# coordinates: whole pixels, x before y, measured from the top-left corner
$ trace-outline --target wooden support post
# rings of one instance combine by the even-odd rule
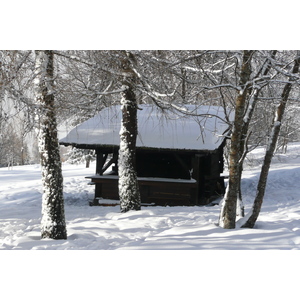
[[[190,176],[190,171],[189,167],[184,161],[177,153],[173,153],[173,154],[175,158],[181,166],[186,174],[187,177]]]
[[[118,153],[114,152],[113,155],[113,156],[108,162],[104,167],[103,165],[102,172],[105,172],[112,164],[117,162],[118,158]]]
[[[106,161],[108,154],[104,154],[101,150],[97,149],[96,152],[96,174],[99,175],[103,175],[103,167]]]
[[[97,175],[101,175],[103,174],[102,172],[103,158],[103,154],[98,148],[96,151],[96,173]]]
[[[192,174],[192,178],[196,180],[197,182],[197,187],[194,193],[195,193],[195,205],[202,204],[204,204],[204,184],[205,182],[204,175],[203,171],[204,172],[202,164],[204,156],[200,154],[196,154],[193,158],[192,163],[193,170]]]
[[[96,175],[103,175],[103,166],[106,160],[107,156],[107,153],[105,157],[105,155],[101,150],[97,149],[96,152]],[[94,198],[93,205],[98,205],[98,201],[97,198],[101,196],[102,192],[102,183],[95,183],[95,193]]]
[[[192,159],[192,168],[193,172],[192,173],[192,178],[196,180],[197,182],[197,186],[194,191],[194,195],[193,193],[194,199],[192,200],[196,203],[194,204],[197,205],[199,201],[199,182],[199,158],[196,154]]]

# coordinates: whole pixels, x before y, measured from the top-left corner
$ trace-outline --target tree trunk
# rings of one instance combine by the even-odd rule
[[[38,109],[36,117],[38,118],[38,129],[39,145],[40,159],[42,171],[43,195],[42,205],[41,238],[62,239],[66,239],[67,235],[64,210],[63,185],[63,181],[57,133],[57,126],[54,105],[53,80],[53,51],[36,51],[36,79],[35,83],[36,91],[36,101]]]
[[[283,92],[281,96],[281,101],[276,110],[275,115],[274,122],[270,139],[266,152],[263,163],[257,188],[255,200],[248,218],[245,220],[243,220],[242,228],[253,228],[255,224],[261,209],[265,192],[269,170],[274,152],[275,152],[277,142],[286,106],[290,92],[292,87],[292,83],[293,79],[291,77],[288,82],[285,86]],[[294,66],[292,72],[294,74],[299,72],[300,59],[299,52],[298,55],[294,62]]]
[[[237,203],[237,198],[239,186],[239,148],[241,135],[242,121],[241,117],[242,117],[244,109],[244,103],[246,95],[245,96],[246,90],[244,93],[240,94],[236,100],[235,117],[233,131],[231,137],[231,141],[229,157],[229,178],[228,183],[224,197],[220,217],[220,226],[226,229],[231,229],[235,228],[236,211]]]
[[[187,78],[186,73],[186,69],[182,68],[181,68],[182,84],[182,99],[184,104],[186,101],[186,90],[187,92],[186,85],[186,78],[187,80],[186,76]]]
[[[243,120],[242,135],[240,143],[240,147],[239,176],[239,181],[237,209],[237,216],[244,217],[244,205],[242,200],[241,181],[243,169],[243,163],[247,153],[247,141],[251,133],[249,133],[249,127],[254,111],[256,105],[258,101],[258,96],[261,89],[265,84],[263,79],[262,83],[256,83],[256,86],[251,88],[251,93],[247,108]],[[271,64],[269,59],[267,58],[265,62],[262,66],[257,76],[261,75],[263,76],[267,76],[271,68]],[[273,50],[271,53],[271,59],[274,59],[277,53],[277,50]]]
[[[242,170],[239,170],[238,187],[237,203],[236,216],[239,217],[244,217],[244,205],[242,196],[241,183]]]
[[[236,102],[235,113],[235,117],[233,125],[233,130],[231,136],[231,141],[229,155],[229,176],[228,185],[224,197],[221,209],[219,224],[222,227],[226,229],[231,229],[235,228],[236,212],[237,203],[237,199],[239,184],[239,171],[240,147],[241,143],[240,142],[242,137],[243,119],[245,108],[245,103],[248,92],[247,82],[249,81],[251,73],[251,57],[254,51],[249,51],[245,50],[243,54],[243,61],[241,70],[240,85],[242,89],[237,97]]]
[[[86,164],[86,168],[89,168],[90,167],[91,155],[90,151],[91,150],[88,149],[84,150],[84,155]]]
[[[120,145],[118,166],[119,178],[119,193],[121,212],[126,212],[130,210],[141,210],[141,204],[139,188],[137,179],[136,164],[136,149],[137,127],[137,99],[134,90],[135,74],[131,71],[129,59],[124,59],[123,66],[124,70],[129,75],[124,76],[123,83],[124,90],[122,93],[121,106],[122,104],[122,125],[120,133]]]

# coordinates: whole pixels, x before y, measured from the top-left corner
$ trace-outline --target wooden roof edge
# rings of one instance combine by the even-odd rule
[[[137,152],[141,151],[154,152],[174,152],[195,153],[213,153],[217,151],[222,147],[224,146],[223,143],[217,148],[213,149],[187,149],[189,148],[184,149],[180,148],[181,149],[173,148],[166,148],[146,147],[136,147]],[[60,145],[66,146],[70,146],[75,147],[81,149],[85,149],[104,150],[104,152],[114,152],[119,149],[119,145],[113,145],[93,144],[82,144],[63,142],[59,142]]]

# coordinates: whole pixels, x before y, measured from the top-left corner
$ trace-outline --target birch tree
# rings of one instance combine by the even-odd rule
[[[118,95],[122,99],[118,99],[122,109],[122,124],[120,130],[120,143],[118,164],[119,184],[119,195],[121,212],[126,212],[132,210],[139,210],[141,205],[139,189],[137,178],[135,161],[137,129],[137,98],[136,93],[137,77],[132,68],[132,60],[134,60],[133,54],[128,51],[97,51],[93,52],[87,52],[83,55],[63,53],[59,53],[59,55],[81,64],[91,72],[91,76],[86,76],[86,74],[77,73],[76,82],[80,82],[80,89],[76,92],[93,107],[102,107],[106,106],[103,100],[104,96]],[[95,80],[96,77],[101,78],[108,84],[106,88],[101,84]]]
[[[244,114],[242,127],[241,130],[241,136],[239,150],[239,172],[238,183],[237,216],[244,217],[244,206],[242,198],[241,183],[243,167],[243,164],[247,154],[249,152],[248,145],[249,138],[252,133],[249,129],[256,105],[258,101],[261,90],[269,83],[270,77],[267,76],[271,68],[271,62],[275,57],[277,50],[271,51],[270,58],[267,54],[266,58],[260,57],[263,62],[255,75],[253,79],[253,84],[250,88],[250,93],[249,98],[247,102],[246,107]]]
[[[43,194],[42,205],[41,238],[62,239],[67,239],[67,234],[65,220],[63,190],[63,181],[57,133],[57,128],[54,101],[54,69],[53,65],[54,55],[50,49],[45,51],[36,51],[35,82],[35,98],[37,110],[36,115],[37,120],[40,158],[42,173]]]
[[[123,90],[121,94],[122,118],[122,123],[120,133],[120,143],[118,167],[119,179],[119,192],[121,212],[126,212],[130,210],[141,210],[141,202],[136,169],[136,149],[137,127],[137,101],[135,93],[136,76],[132,69],[131,62],[134,58],[130,52],[124,51],[121,61],[123,75],[122,84]]]
[[[281,96],[281,100],[276,110],[272,127],[271,135],[269,141],[262,166],[260,175],[257,187],[255,199],[252,208],[249,213],[246,217],[239,221],[241,227],[246,228],[253,228],[259,215],[262,205],[264,196],[270,167],[271,163],[276,147],[285,111],[293,84],[300,77],[296,77],[292,76],[299,73],[300,59],[300,51],[297,52],[292,70],[288,81],[285,85],[283,89]]]
[[[182,97],[185,102],[193,101],[186,91],[186,83],[193,84],[193,90],[202,95],[201,99],[206,100],[210,104],[218,103],[216,100],[227,109],[226,106],[233,105],[235,112],[235,118],[232,124],[232,132],[230,139],[229,181],[223,203],[220,216],[220,226],[229,229],[236,228],[236,216],[243,216],[243,208],[241,186],[241,179],[244,159],[249,151],[249,147],[248,143],[251,136],[251,122],[256,120],[255,108],[259,101],[267,101],[270,103],[277,101],[276,89],[280,88],[280,84],[287,80],[283,77],[290,76],[290,82],[287,84],[281,97],[283,99],[287,97],[287,91],[295,77],[288,74],[287,68],[290,64],[287,59],[290,55],[290,51],[283,52],[280,56],[284,60],[274,59],[278,51],[274,50],[272,51],[243,51],[241,61],[239,58],[240,54],[237,52],[215,51],[204,51],[201,53],[194,53],[189,56],[177,57],[177,61],[169,62],[170,56],[157,59],[166,66],[166,69],[172,69],[172,74],[183,79],[181,86],[182,93]],[[252,142],[256,136],[266,136],[269,125],[265,123],[258,128],[259,134],[253,132]],[[157,103],[168,103],[157,93],[152,92],[149,87],[148,92],[152,99]],[[196,79],[189,79],[186,70],[197,74]],[[264,114],[269,113],[272,106],[266,104]],[[295,62],[295,67],[291,74],[295,74],[297,67]],[[264,171],[261,176],[264,177],[269,173]],[[259,186],[259,190],[262,190],[261,186],[264,181],[263,179]],[[180,66],[181,74],[175,67]],[[280,116],[280,114],[277,107],[277,116]],[[198,83],[198,91],[194,88]],[[276,136],[272,133],[271,140]],[[262,97],[263,92],[268,97]],[[237,58],[237,63],[232,62]],[[235,97],[236,90],[239,94]],[[281,104],[279,110],[282,111],[282,106]],[[274,124],[279,124],[275,119]],[[176,91],[173,95],[178,95]],[[273,154],[267,156],[271,158]],[[250,147],[252,151],[254,147]]]
[[[247,51],[247,50],[243,52],[243,58],[240,79],[240,85],[241,89],[236,99],[235,112],[235,118],[233,123],[233,127],[231,137],[231,142],[229,156],[229,177],[227,189],[224,197],[220,215],[220,226],[224,228],[229,229],[235,228],[236,213],[237,197],[239,185],[239,171],[240,147],[240,143],[242,136],[243,119],[245,107],[246,99],[248,93],[250,76],[251,76],[251,62],[253,51]]]

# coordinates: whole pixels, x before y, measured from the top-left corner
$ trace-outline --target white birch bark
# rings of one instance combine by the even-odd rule
[[[134,103],[126,97],[127,93],[124,91],[121,102],[123,115],[122,122],[122,126],[120,132],[120,145],[118,166],[119,178],[119,194],[120,200],[121,212],[126,212],[130,210],[140,210],[140,196],[136,170],[135,163],[135,149],[137,125],[136,112],[136,103]]]
[[[64,209],[63,186],[63,181],[57,134],[57,127],[54,106],[53,81],[53,51],[36,51],[35,88],[35,96],[37,111],[36,115],[40,157],[42,172],[43,195],[42,200],[41,238],[63,239],[67,238]]]

